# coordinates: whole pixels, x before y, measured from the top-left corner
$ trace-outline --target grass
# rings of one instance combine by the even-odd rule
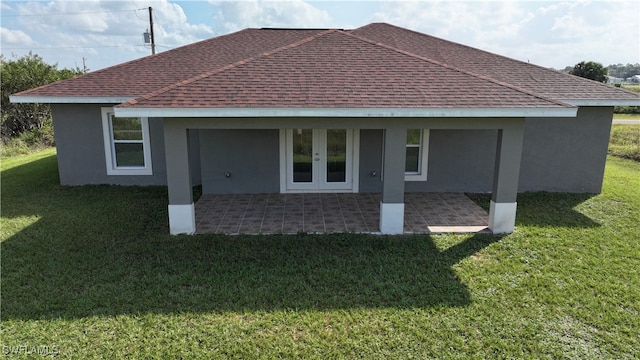
[[[609,146],[608,150],[609,154],[619,157],[640,161],[640,126],[636,125],[631,125],[613,124],[611,130]]]
[[[530,358],[633,359],[640,351],[640,250],[640,163],[609,157],[602,195],[536,193],[519,195],[517,230],[508,236],[478,235],[454,235],[391,237],[347,234],[280,236],[167,236],[166,188],[102,186],[60,187],[58,181],[54,149],[2,160],[1,307],[3,352],[26,359],[38,351],[69,358]]]
[[[614,112],[613,119],[616,120],[640,120],[640,114],[615,114]]]
[[[640,93],[640,84],[623,84],[622,87],[627,90]]]

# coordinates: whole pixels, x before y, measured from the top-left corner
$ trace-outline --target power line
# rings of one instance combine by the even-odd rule
[[[2,49],[7,50],[30,50],[51,49],[79,49],[102,48],[114,48],[137,47],[145,47],[149,45],[145,44],[139,44],[137,45],[133,44],[128,45],[107,45],[85,46],[65,46],[43,47],[2,47]],[[168,49],[172,49],[176,46],[172,46],[160,44],[156,44],[156,47],[160,47]]]
[[[136,47],[143,47],[146,45],[142,44],[140,45],[109,45],[87,46],[71,46],[49,47],[3,47],[4,50],[32,50],[39,49],[37,50],[46,49],[80,49],[103,48],[113,48]]]
[[[134,13],[139,20],[146,22],[149,20],[147,19],[142,18],[138,15],[138,11],[144,11],[142,10],[147,11],[148,9],[146,8],[142,8],[140,9],[136,9],[135,8]]]
[[[0,17],[24,17],[45,16],[52,16],[73,15],[90,14],[107,13],[128,12],[132,11],[134,12],[138,10],[144,10],[142,9],[130,9],[128,10],[105,10],[101,11],[83,12],[58,13],[53,13],[31,14],[16,14],[4,15],[0,15]]]

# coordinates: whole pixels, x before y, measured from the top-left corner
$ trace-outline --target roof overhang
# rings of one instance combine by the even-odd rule
[[[88,104],[120,104],[136,98],[139,96],[78,96],[74,97],[64,96],[45,96],[13,95],[9,97],[11,103],[28,103],[69,104],[73,103]]]
[[[183,117],[191,118],[250,117],[575,117],[577,113],[577,107],[529,108],[155,108],[133,107],[114,107],[114,114],[119,117],[172,117],[176,118]]]
[[[640,98],[636,99],[565,99],[560,101],[576,106],[640,106]]]

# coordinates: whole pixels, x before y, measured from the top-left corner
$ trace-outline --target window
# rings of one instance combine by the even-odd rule
[[[152,175],[151,156],[149,140],[148,118],[129,118],[115,117],[111,108],[102,108],[102,117],[105,153],[105,157],[108,175]]]
[[[405,181],[426,181],[427,177],[428,149],[429,129],[408,129],[407,132],[406,153],[405,174]]]

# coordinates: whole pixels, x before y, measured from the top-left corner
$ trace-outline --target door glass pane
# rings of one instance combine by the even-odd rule
[[[312,148],[313,146],[313,130],[309,129],[293,129],[293,140],[292,144],[293,148],[293,182],[312,182],[313,178],[312,164],[313,158]]]
[[[143,143],[114,143],[115,150],[116,166],[119,167],[145,167],[144,158]]]
[[[346,129],[327,129],[327,155],[326,164],[327,182],[346,182]]]
[[[113,117],[112,122],[113,136],[114,140],[142,140],[142,133],[141,122],[139,118],[121,118]]]

